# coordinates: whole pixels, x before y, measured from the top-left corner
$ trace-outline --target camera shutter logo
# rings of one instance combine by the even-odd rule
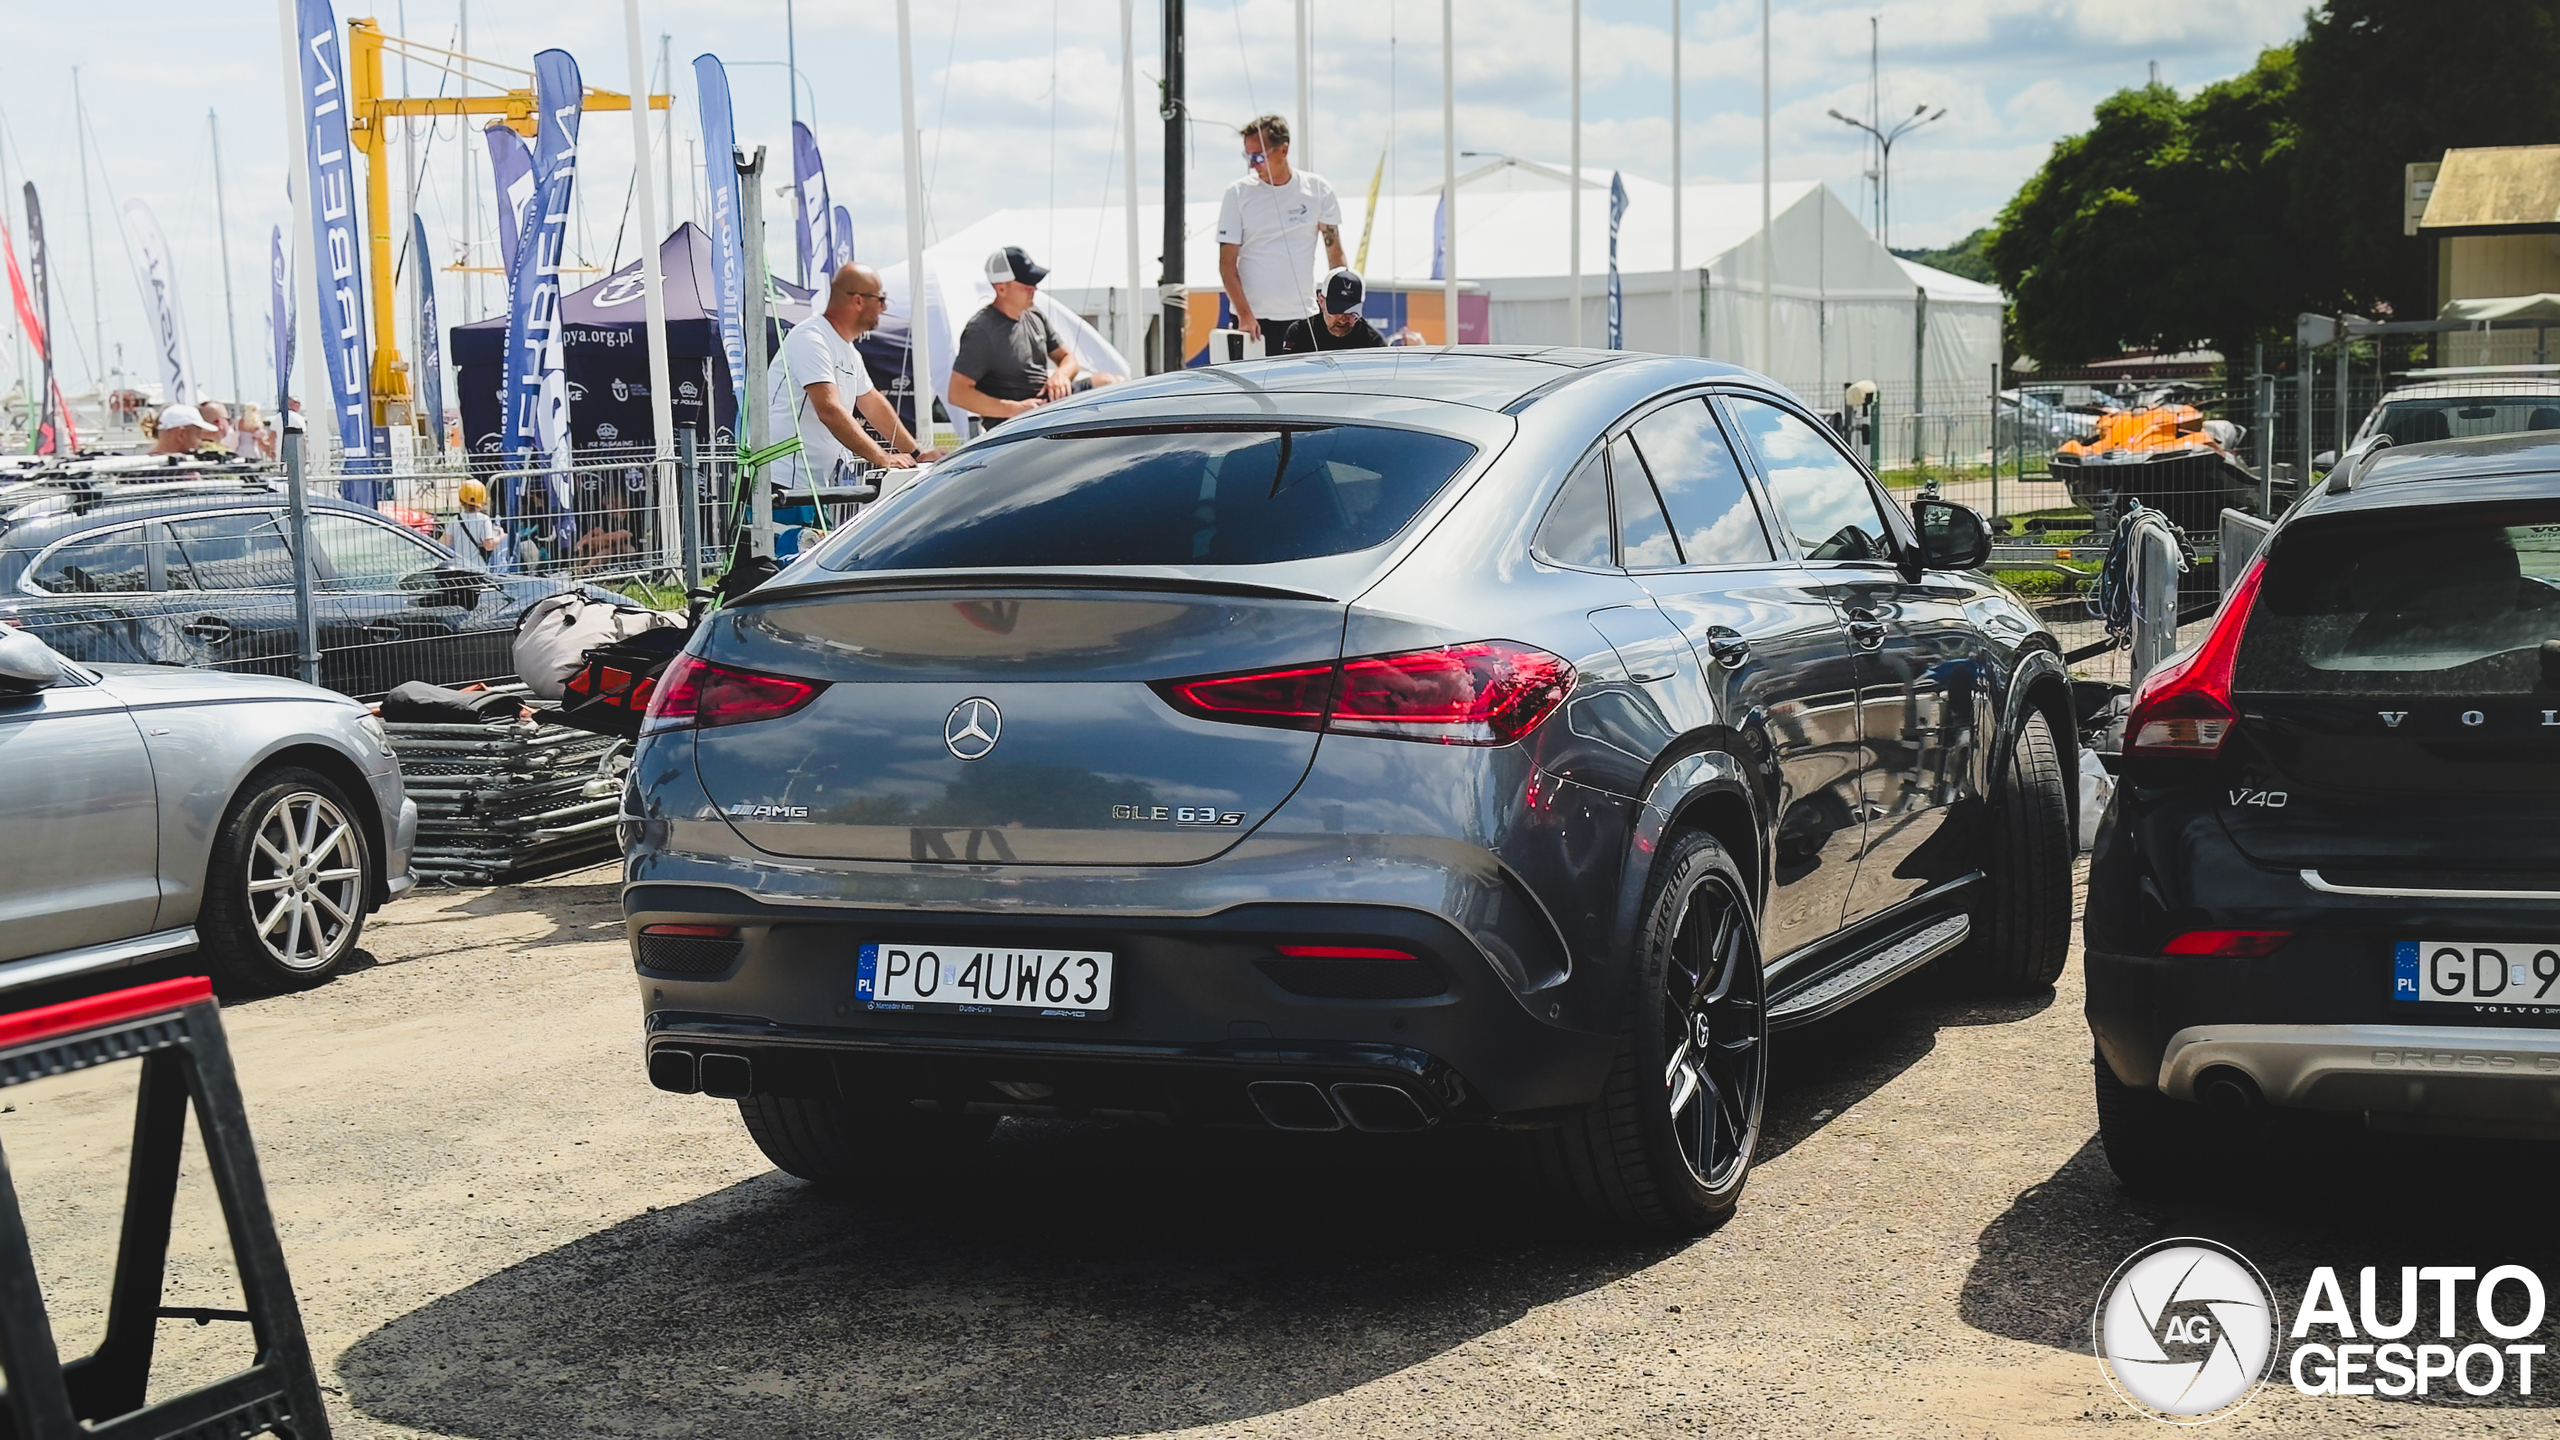
[[[2273,1369],[2277,1318],[2272,1293],[2260,1272],[2240,1253],[2210,1240],[2182,1237],[2156,1242],[2132,1255],[2103,1286],[2093,1318],[2094,1349],[2112,1385],[2122,1396],[2157,1419],[2176,1424],[2204,1424],[2237,1411]]]
[[[946,747],[955,757],[965,762],[983,758],[995,748],[1002,731],[1002,714],[993,702],[982,697],[972,697],[957,704],[947,718],[943,733]]]

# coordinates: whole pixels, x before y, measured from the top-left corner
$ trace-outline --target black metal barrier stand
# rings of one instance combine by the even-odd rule
[[[7,1390],[0,1440],[229,1440],[270,1433],[294,1440],[326,1440],[330,1433],[306,1338],[255,1158],[247,1120],[208,980],[176,979],[0,1017],[0,1088],[130,1058],[142,1063],[123,1218],[104,1338],[95,1353],[64,1365],[56,1346],[13,1181],[0,1156],[0,1364]],[[187,1108],[191,1099],[247,1307],[239,1312],[161,1305]],[[157,1326],[161,1319],[246,1322],[253,1328],[255,1360],[244,1370],[190,1391],[145,1404]]]

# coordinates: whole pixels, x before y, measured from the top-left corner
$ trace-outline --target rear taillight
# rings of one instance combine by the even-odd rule
[[[712,728],[775,718],[798,711],[826,687],[826,683],[729,668],[682,653],[667,665],[650,700],[641,729],[642,734],[685,728]]]
[[[2226,958],[2258,958],[2272,953],[2290,939],[2290,931],[2204,930],[2183,933],[2169,941],[2162,949],[2163,955]]]
[[[1575,680],[1571,664],[1550,653],[1511,641],[1487,641],[1350,659],[1334,664],[1300,665],[1262,671],[1154,682],[1154,690],[1177,710],[1198,718],[1236,723],[1363,734],[1462,745],[1498,745],[1513,742],[1536,728],[1563,701]]]
[[[2151,672],[2134,695],[2126,725],[2123,752],[2126,756],[2210,758],[2218,754],[2238,716],[2231,702],[2233,667],[2248,617],[2259,591],[2265,562],[2263,556],[2253,561],[2234,588],[2202,643]]]

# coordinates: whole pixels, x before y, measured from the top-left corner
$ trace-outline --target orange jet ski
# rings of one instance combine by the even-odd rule
[[[2260,478],[2233,453],[2246,431],[2228,421],[2208,420],[2196,406],[2170,403],[2100,414],[2095,436],[2062,444],[2052,457],[2052,474],[2064,482],[2073,501],[2090,509],[2129,496],[2166,513],[2174,523],[2187,530],[2213,529],[2224,507],[2256,513],[2264,507]]]

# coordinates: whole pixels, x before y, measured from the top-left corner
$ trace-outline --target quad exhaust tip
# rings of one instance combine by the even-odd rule
[[[707,1051],[699,1057],[698,1069],[702,1093],[719,1099],[744,1099],[754,1094],[752,1064],[748,1056]]]
[[[648,1076],[653,1086],[661,1090],[682,1094],[698,1093],[701,1088],[695,1056],[692,1052],[674,1048],[663,1048],[651,1052],[647,1061]]]
[[[1246,1086],[1248,1098],[1266,1123],[1277,1129],[1307,1132],[1336,1131],[1348,1127],[1371,1133],[1410,1133],[1430,1128],[1434,1119],[1408,1091],[1390,1084],[1346,1082],[1333,1085],[1330,1091],[1306,1081],[1255,1081]]]

